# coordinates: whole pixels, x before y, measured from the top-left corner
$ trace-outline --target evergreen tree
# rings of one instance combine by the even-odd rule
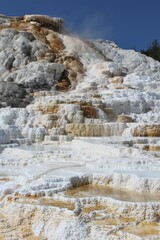
[[[153,58],[154,59],[160,61],[160,42],[158,40],[154,40],[149,46],[147,49],[148,50],[141,50],[141,53]]]

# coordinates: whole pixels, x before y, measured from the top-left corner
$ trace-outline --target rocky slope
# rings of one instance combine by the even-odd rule
[[[55,240],[134,239],[159,239],[160,233],[160,177],[160,162],[159,158],[160,142],[160,115],[159,111],[160,99],[160,63],[135,51],[120,49],[114,42],[101,40],[91,41],[80,39],[67,33],[62,19],[38,15],[28,15],[21,17],[7,17],[1,14],[0,19],[0,149],[0,196],[1,200],[0,213],[0,239],[44,239]],[[21,149],[15,147],[23,144],[34,144]]]

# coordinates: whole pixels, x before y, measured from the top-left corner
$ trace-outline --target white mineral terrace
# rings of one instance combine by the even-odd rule
[[[0,156],[0,182],[1,204],[1,213],[0,234],[7,239],[16,239],[17,233],[20,239],[120,239],[159,239],[160,231],[160,226],[159,222],[160,214],[160,155],[158,151],[146,151],[144,147],[152,143],[156,144],[160,139],[158,138],[131,138],[115,137],[87,138],[79,137],[70,142],[57,142],[38,144],[7,147],[2,152]],[[29,237],[25,236],[23,227],[19,225],[19,221],[23,221]]]
[[[106,40],[86,41],[65,33],[62,19],[38,15],[31,15],[11,18],[0,14],[0,240],[160,240],[160,75],[160,63],[144,55],[134,51],[120,49],[115,43]]]

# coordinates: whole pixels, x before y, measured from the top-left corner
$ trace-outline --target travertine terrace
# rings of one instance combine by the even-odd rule
[[[29,15],[18,17],[8,17],[0,14],[0,240],[105,240],[160,240],[160,90],[160,63],[135,51],[121,49],[113,42],[105,40],[83,40],[66,32],[63,19],[39,15]]]

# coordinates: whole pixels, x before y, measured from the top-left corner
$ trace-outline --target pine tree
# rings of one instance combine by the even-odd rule
[[[158,40],[154,40],[149,46],[147,49],[148,50],[141,50],[141,53],[153,58],[154,59],[160,61],[160,42]]]

